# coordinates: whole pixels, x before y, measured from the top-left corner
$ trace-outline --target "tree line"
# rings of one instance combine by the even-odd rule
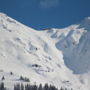
[[[34,84],[36,85],[26,84],[18,84],[14,85],[13,90],[74,90],[72,88],[70,89],[65,88],[61,87],[60,89],[57,88],[53,85],[48,85],[48,83],[44,84],[46,85],[39,84],[41,85],[38,85]],[[30,82],[29,78],[21,76],[19,78],[20,81],[29,82]],[[3,81],[1,84],[0,82],[0,90],[7,90],[7,89],[4,84]],[[1,80],[4,81],[6,79],[4,78],[6,77],[2,76]],[[10,71],[10,75],[13,75],[12,71],[11,73]]]
[[[74,89],[69,89],[61,87],[60,89],[56,88],[54,85],[50,85],[46,84],[45,85],[39,84],[41,85],[36,85],[24,84],[26,85],[22,84],[18,84],[14,85],[14,86],[13,90],[72,90]],[[5,88],[3,81],[0,85],[0,90],[7,90],[6,86]]]

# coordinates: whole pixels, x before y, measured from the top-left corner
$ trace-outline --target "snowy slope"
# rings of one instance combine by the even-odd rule
[[[38,83],[36,84],[43,83],[48,83],[56,85],[57,87],[61,87],[61,86],[75,89],[76,90],[89,90],[90,88],[89,84],[90,82],[90,72],[89,74],[90,68],[90,59],[89,61],[90,55],[90,45],[89,47],[90,41],[90,30],[89,32],[90,26],[90,19],[89,17],[84,20],[78,24],[69,26],[69,27],[62,29],[55,29],[53,28],[41,31],[35,30],[20,23],[13,19],[2,13],[0,13],[0,70],[4,72],[0,72],[0,77],[2,77],[2,74],[8,79],[5,81],[7,86],[13,83],[13,84],[16,83],[17,77],[18,79],[20,75],[25,76],[30,78],[31,83]],[[15,74],[10,78],[8,73],[12,71]]]

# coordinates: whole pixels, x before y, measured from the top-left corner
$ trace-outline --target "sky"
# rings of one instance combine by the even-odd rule
[[[90,16],[90,0],[0,0],[0,12],[2,12],[13,18],[22,23],[28,26],[38,30],[45,28],[63,28],[68,26],[72,24],[74,24],[82,20],[86,17]]]

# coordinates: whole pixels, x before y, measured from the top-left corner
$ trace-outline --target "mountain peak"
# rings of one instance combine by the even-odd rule
[[[89,27],[90,29],[90,17],[87,17],[79,23],[79,28],[85,28],[86,30],[90,30]]]
[[[90,17],[86,17],[85,20],[90,20]]]
[[[0,12],[0,17],[5,16],[3,17],[8,16],[4,13]]]
[[[87,17],[81,22],[86,23],[88,23],[86,24],[90,23],[90,17]]]

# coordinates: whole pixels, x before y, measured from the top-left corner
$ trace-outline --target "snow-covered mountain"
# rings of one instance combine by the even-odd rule
[[[11,89],[11,85],[21,81],[18,80],[18,79],[21,75],[30,78],[30,83],[37,83],[35,84],[44,83],[49,83],[54,85],[58,87],[58,88],[62,86],[62,87],[66,87],[69,89],[73,88],[75,90],[89,90],[90,88],[90,41],[90,17],[86,18],[82,21],[81,22],[70,26],[63,29],[60,29],[50,28],[38,31],[39,30],[35,30],[22,24],[13,19],[2,13],[0,13],[0,82],[2,81],[1,78],[3,75],[5,78],[4,82],[9,89]],[[13,76],[10,76],[9,72],[13,72]]]

